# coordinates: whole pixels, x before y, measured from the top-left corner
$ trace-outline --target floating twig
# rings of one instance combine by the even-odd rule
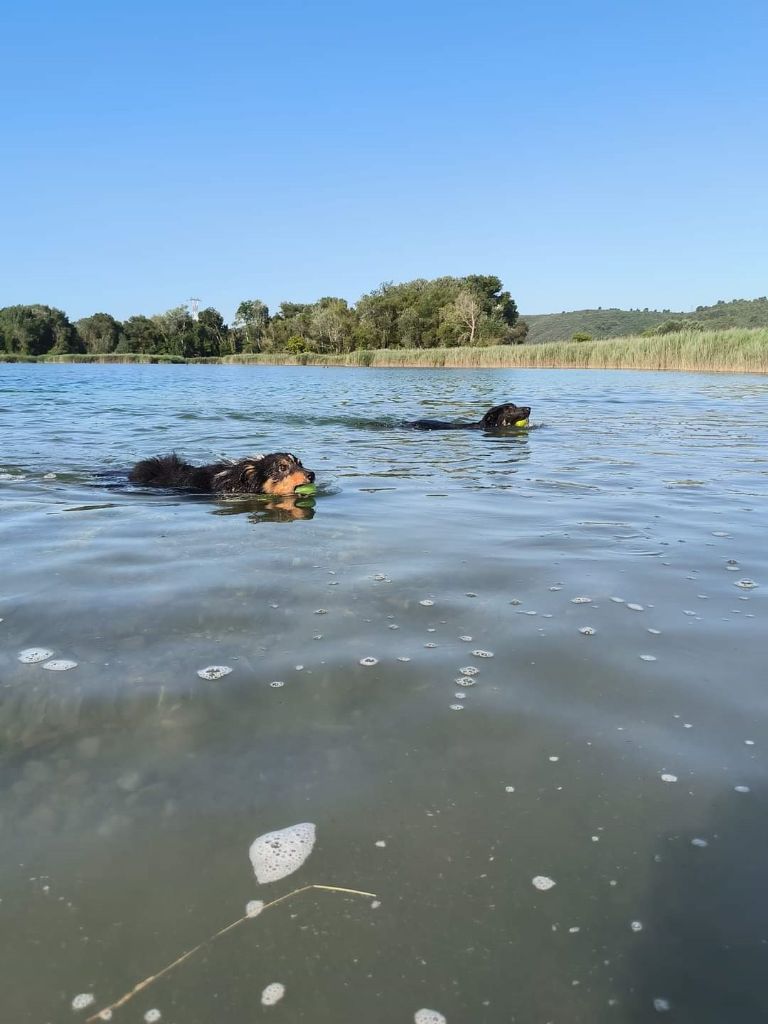
[[[178,958],[158,972],[137,983],[134,987],[113,1003],[87,1018],[86,1024],[110,1019],[114,1011],[120,1008],[135,996],[208,945],[253,917],[247,914],[226,926],[196,946],[182,954]],[[279,897],[264,905],[260,913],[268,909],[310,890],[344,893],[372,898],[376,898],[376,894],[345,887],[313,883],[292,891]]]

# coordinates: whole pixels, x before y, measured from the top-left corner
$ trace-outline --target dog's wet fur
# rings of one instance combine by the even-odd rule
[[[428,419],[421,419],[409,422],[407,426],[421,430],[451,430],[466,429],[492,431],[499,431],[513,428],[520,421],[528,419],[531,411],[530,407],[520,407],[513,403],[506,403],[490,408],[478,422],[443,421]]]
[[[287,496],[293,494],[296,487],[313,483],[315,479],[314,472],[306,470],[299,459],[291,453],[279,452],[260,456],[248,457],[238,461],[231,461],[199,466],[194,466],[184,461],[175,453],[154,457],[138,462],[129,473],[129,480],[136,485],[225,494],[261,494]]]

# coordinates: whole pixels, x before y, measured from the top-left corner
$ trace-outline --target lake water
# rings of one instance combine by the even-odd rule
[[[0,1021],[53,1024],[85,1019],[245,912],[243,907],[313,882],[366,890],[373,898],[310,890],[234,929],[115,1011],[113,1020],[138,1023],[155,1008],[165,1024],[273,1021],[336,1024],[411,1022],[419,1008],[439,1010],[450,1024],[618,1024],[657,1020],[750,1024],[768,1017],[768,757],[768,543],[768,379],[760,377],[578,371],[432,371],[212,366],[42,366],[0,365],[0,919],[4,941]],[[317,472],[321,493],[293,519],[290,507],[131,489],[119,474],[137,458],[174,449],[196,461],[287,448]],[[315,822],[318,842],[302,869],[282,881],[258,885],[247,853],[256,836],[300,822]],[[507,437],[408,431],[397,424],[415,416],[472,417],[505,399],[532,405],[531,429]],[[32,646],[78,663],[62,673],[17,660]],[[275,981],[286,986],[283,1000],[265,1009],[260,993]],[[212,664],[232,672],[213,682],[196,674]],[[88,1010],[72,1011],[78,993],[96,996]]]

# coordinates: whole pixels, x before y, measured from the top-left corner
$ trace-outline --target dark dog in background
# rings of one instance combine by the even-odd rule
[[[421,419],[409,422],[407,426],[422,430],[451,430],[466,429],[492,431],[498,431],[518,427],[524,427],[528,425],[528,420],[531,411],[530,407],[519,407],[513,403],[506,403],[490,408],[478,422],[469,422],[444,421],[428,419]]]
[[[151,458],[138,462],[129,473],[130,482],[138,485],[226,494],[267,494],[284,496],[292,495],[297,487],[313,483],[315,479],[314,472],[305,470],[300,460],[291,453],[278,452],[261,456],[253,456],[241,460],[200,466],[194,466],[183,461],[175,453]]]

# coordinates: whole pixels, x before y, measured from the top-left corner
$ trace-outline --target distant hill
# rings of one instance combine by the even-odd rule
[[[526,341],[530,343],[570,340],[574,333],[586,332],[596,339],[618,337],[639,334],[668,320],[696,320],[711,329],[737,327],[768,327],[768,298],[761,297],[753,300],[738,299],[727,302],[720,301],[711,306],[700,306],[690,312],[678,312],[667,310],[624,310],[616,308],[600,308],[550,314],[522,315],[530,328]]]

